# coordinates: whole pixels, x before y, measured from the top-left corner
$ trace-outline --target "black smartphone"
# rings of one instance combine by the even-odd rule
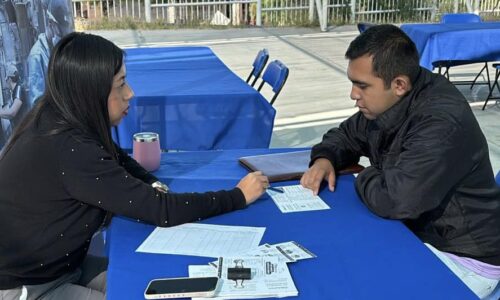
[[[171,278],[155,279],[150,281],[144,293],[145,299],[183,298],[192,297],[213,297],[216,291],[219,280],[218,277],[185,277],[181,278]]]

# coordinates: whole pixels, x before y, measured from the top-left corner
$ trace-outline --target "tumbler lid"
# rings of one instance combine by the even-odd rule
[[[153,142],[158,140],[159,139],[159,135],[157,133],[151,132],[141,132],[133,135],[133,140],[137,142]]]

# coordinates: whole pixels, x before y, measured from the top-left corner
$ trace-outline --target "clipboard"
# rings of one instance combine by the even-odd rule
[[[300,179],[304,173],[309,168],[310,156],[310,150],[299,151],[249,156],[239,158],[239,163],[250,171],[260,171],[267,176],[270,182],[276,182]],[[365,168],[359,164],[355,164],[337,172],[340,175],[347,174],[358,173]]]

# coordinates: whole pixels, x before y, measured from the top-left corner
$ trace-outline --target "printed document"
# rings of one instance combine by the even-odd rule
[[[213,257],[229,256],[244,252],[250,249],[258,247],[266,228],[260,227],[229,226],[195,223],[189,223],[169,228],[163,228],[157,227],[135,251],[142,252],[164,254],[190,255],[194,256]]]
[[[240,256],[236,257],[225,257],[219,259],[218,269],[213,267],[207,268],[207,266],[189,266],[189,277],[215,276],[220,275],[220,279],[221,283],[216,293],[215,297],[219,297],[225,299],[249,299],[254,298],[277,297],[296,296],[298,293],[286,263],[277,257],[270,256],[256,257],[249,257]],[[238,279],[234,280],[228,279],[228,268],[251,268],[251,279],[247,280]]]
[[[291,263],[295,262],[299,260],[307,259],[316,257],[316,255],[311,252],[306,248],[294,241],[290,241],[277,244],[263,244],[258,247],[245,252],[239,255],[241,256],[252,257],[273,256],[278,257],[279,260],[287,263]],[[218,260],[208,263],[218,269]]]
[[[272,245],[272,247],[274,247],[283,254],[283,255],[292,259],[292,262],[305,259],[314,258],[317,256],[311,252],[307,249],[298,243],[294,241],[288,241],[290,242],[285,242],[277,244]]]
[[[304,188],[300,185],[293,185],[291,186],[284,186],[280,187],[285,192],[281,193],[268,189],[267,192],[271,197],[282,213],[298,212],[305,211],[321,210],[330,209],[330,207],[318,196],[314,196],[312,190]]]
[[[242,253],[238,254],[239,256],[252,257],[272,256],[277,257],[280,261],[284,261],[285,263],[294,262],[296,261],[290,256],[284,252],[283,252],[279,250],[273,245],[267,244],[268,243],[259,246],[259,247],[251,249]],[[211,262],[208,264],[214,267],[218,269],[218,260],[215,261]]]

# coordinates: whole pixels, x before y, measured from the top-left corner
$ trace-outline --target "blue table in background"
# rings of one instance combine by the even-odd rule
[[[412,40],[415,44],[420,55],[420,65],[432,71],[432,63],[436,61],[451,60],[457,60],[492,61],[496,61],[500,60],[500,22],[483,22],[479,23],[443,24],[405,24],[400,27]]]
[[[382,219],[371,213],[359,199],[354,190],[354,176],[342,176],[337,179],[337,189],[333,194],[325,187],[319,195],[330,206],[330,210],[282,214],[269,197],[265,196],[246,209],[211,218],[202,222],[214,224],[267,227],[261,243],[276,243],[295,240],[317,255],[314,259],[305,260],[289,265],[290,271],[299,293],[298,299],[385,299],[476,299],[475,295],[410,232],[401,222]],[[136,249],[153,230],[154,226],[115,216],[109,230],[109,266],[107,276],[107,299],[143,299],[144,289],[150,280],[156,278],[188,276],[188,265],[205,264],[214,259],[190,256],[137,253]],[[205,191],[231,188],[248,172],[236,162],[242,156],[288,151],[293,149],[260,149],[256,150],[237,150],[168,153],[163,155],[161,168],[155,174],[177,192]],[[282,184],[298,184],[297,180]]]
[[[132,135],[137,132],[150,131],[160,133],[161,149],[194,150],[268,148],[274,123],[275,110],[260,93],[250,86],[235,74],[207,47],[170,47],[168,48],[141,48],[127,49],[125,61],[127,69],[127,79],[135,94],[135,98],[131,101],[129,113],[118,127],[115,138],[122,148],[132,148]]]

